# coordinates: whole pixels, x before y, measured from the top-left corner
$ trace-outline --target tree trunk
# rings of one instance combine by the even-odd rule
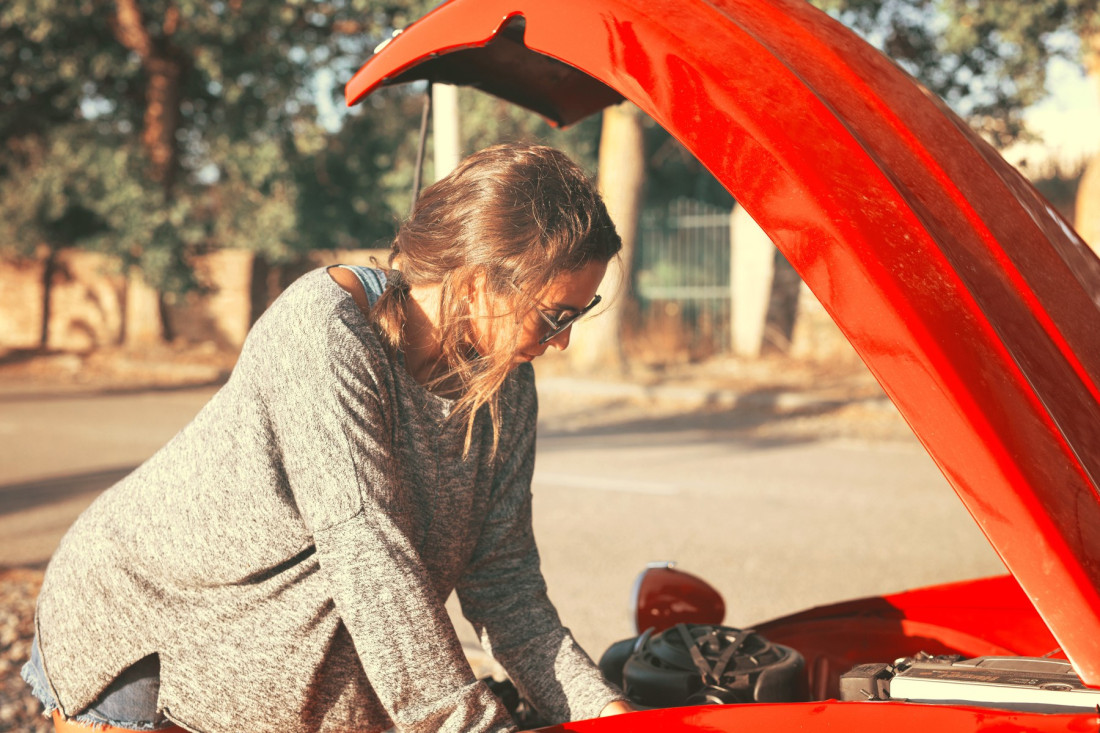
[[[41,283],[42,311],[39,346],[43,351],[49,348],[49,324],[52,313],[52,300],[53,282],[56,270],[57,257],[58,253],[56,247],[49,245],[44,263]]]
[[[262,253],[257,253],[253,256],[251,274],[249,280],[249,299],[250,303],[249,328],[255,323],[270,304],[269,293],[269,276],[272,269],[269,265],[267,258]]]
[[[765,337],[765,330],[777,260],[777,250],[765,231],[757,224],[740,204],[736,204],[730,213],[730,248],[731,350],[739,358],[757,359],[761,354]]]
[[[169,52],[158,53],[149,58],[145,66],[148,76],[146,91],[146,103],[142,141],[150,162],[150,178],[162,186],[165,200],[169,200],[178,169],[178,150],[176,136],[180,123],[181,82],[183,74],[183,64]]]
[[[169,304],[166,299],[163,292],[157,290],[157,310],[159,326],[159,340],[170,342],[175,338],[175,330],[172,321],[172,316]]]
[[[601,289],[609,305],[598,317],[587,320],[571,334],[570,363],[576,370],[584,372],[606,371],[621,373],[626,369],[621,337],[624,310],[631,297],[630,278],[637,237],[645,175],[645,160],[641,111],[633,103],[626,102],[604,110],[599,153],[598,186],[623,243],[623,248],[619,259],[611,263]]]
[[[181,84],[185,69],[183,56],[173,43],[172,38],[178,27],[180,14],[176,6],[170,4],[164,12],[161,35],[153,36],[146,25],[137,0],[116,0],[116,11],[113,21],[114,34],[121,44],[136,54],[140,58],[146,78],[144,125],[141,139],[150,161],[149,178],[162,185],[167,201],[179,166],[176,136],[180,123]]]
[[[179,153],[176,138],[180,123],[181,89],[186,66],[183,56],[171,41],[178,27],[180,14],[176,5],[170,5],[164,10],[160,36],[153,36],[145,23],[138,0],[116,0],[116,11],[112,21],[114,34],[120,43],[139,57],[146,75],[145,108],[141,140],[149,161],[148,177],[161,187],[165,203],[169,202],[179,166]],[[126,290],[126,320],[123,339],[129,345],[168,340],[169,321],[161,293],[150,294],[144,280],[131,274],[130,283]],[[156,311],[156,319],[146,319],[143,315],[150,309],[150,299]],[[131,303],[133,297],[138,297],[138,301]]]

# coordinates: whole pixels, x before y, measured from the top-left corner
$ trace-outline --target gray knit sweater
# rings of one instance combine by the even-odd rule
[[[509,377],[501,393],[504,419],[498,456],[489,458],[493,430],[486,419],[478,423],[469,457],[463,460],[464,420],[445,421],[453,402],[429,393],[386,354],[352,299],[321,269],[302,277],[256,322],[230,380],[176,437],[123,481],[105,492],[72,526],[50,564],[38,604],[38,629],[47,676],[65,715],[80,713],[122,670],[150,653],[160,654],[160,706],[173,721],[195,731],[381,731],[511,731],[507,712],[485,686],[474,679],[443,605],[453,588],[483,643],[543,714],[558,720],[593,717],[617,695],[563,627],[546,595],[531,527],[531,487],[537,409],[532,368],[524,364]]]

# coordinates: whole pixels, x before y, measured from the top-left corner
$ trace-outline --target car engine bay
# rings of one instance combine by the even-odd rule
[[[647,708],[763,702],[809,702],[802,655],[796,650],[769,641],[752,630],[704,624],[679,624],[659,633],[648,632],[612,645],[600,660],[601,671],[635,704]],[[1065,659],[1022,657],[985,657],[966,659],[959,655],[930,655],[922,652],[887,663],[863,663],[840,675],[840,701],[901,701],[926,704],[953,704],[1047,713],[1064,713],[1094,710],[1100,703],[1100,691],[1086,687]]]

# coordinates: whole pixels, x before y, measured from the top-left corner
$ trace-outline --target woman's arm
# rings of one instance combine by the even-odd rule
[[[350,634],[370,684],[398,728],[404,731],[513,731],[509,714],[485,685],[475,681],[454,630],[411,538],[416,514],[402,483],[393,479],[399,474],[392,442],[396,407],[388,402],[384,369],[373,370],[361,331],[348,324],[362,321],[349,303],[311,333],[309,323],[283,334],[281,364],[268,370],[268,409],[294,503],[314,539],[319,565],[337,612]]]
[[[494,477],[494,502],[487,517],[473,559],[457,590],[464,614],[474,626],[485,649],[503,666],[519,690],[543,715],[557,721],[593,718],[603,713],[612,702],[622,699],[621,693],[606,682],[595,665],[564,627],[547,595],[532,530],[530,483],[534,464],[535,429],[537,412],[532,399],[530,414],[513,417],[513,439],[502,445],[502,465]]]

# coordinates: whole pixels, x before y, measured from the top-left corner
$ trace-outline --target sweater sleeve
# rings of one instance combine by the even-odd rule
[[[361,332],[348,325],[352,315],[338,310],[318,334],[309,332],[309,324],[298,324],[269,355],[280,363],[264,370],[268,377],[268,409],[294,503],[313,538],[320,570],[331,593],[335,609],[351,636],[367,678],[399,731],[514,731],[510,714],[486,686],[474,679],[455,632],[412,541],[412,511],[396,472],[393,431],[396,407],[382,397],[383,370],[374,368]]]
[[[519,434],[495,479],[494,502],[487,517],[473,559],[457,589],[464,615],[474,625],[484,649],[502,665],[521,693],[544,716],[556,722],[596,718],[608,703],[624,698],[620,692],[606,682],[597,668],[563,625],[547,594],[532,529],[531,479],[533,475],[537,410],[533,406],[519,423]]]

